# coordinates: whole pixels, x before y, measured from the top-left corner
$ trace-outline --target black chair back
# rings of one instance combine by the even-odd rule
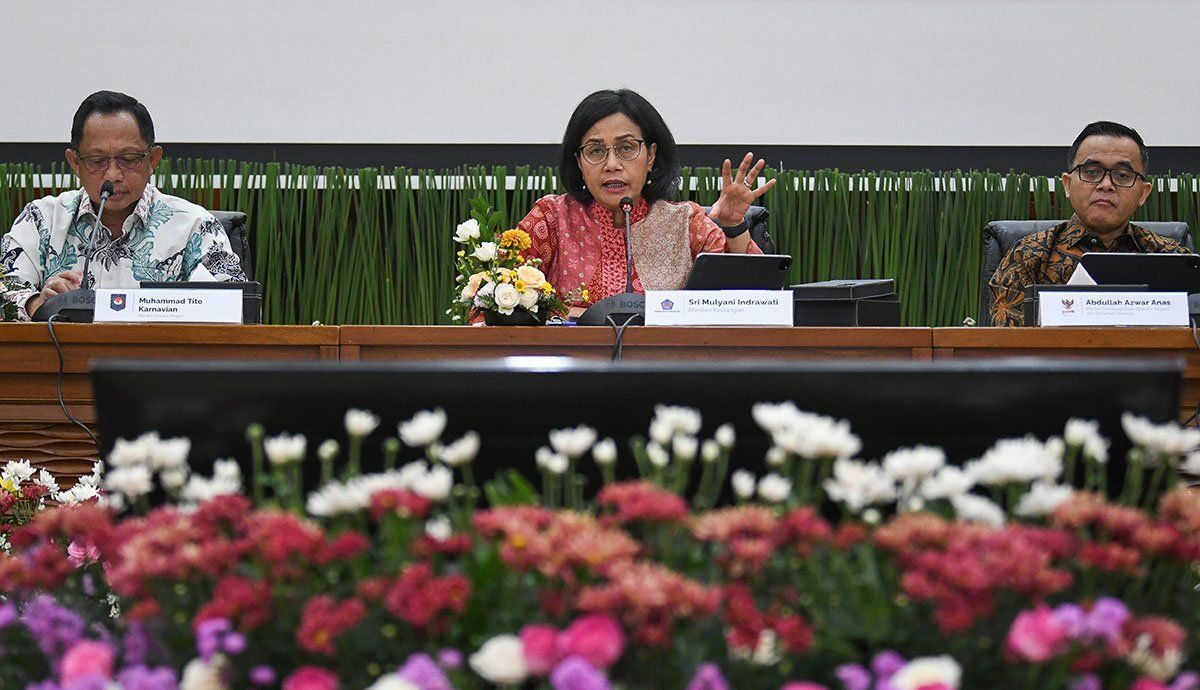
[[[1002,260],[1017,242],[1028,235],[1046,230],[1065,221],[1059,220],[1000,220],[989,223],[983,230],[983,258],[980,299],[981,307],[978,326],[992,326],[990,311],[992,304],[992,297],[989,287],[989,282]],[[1184,222],[1143,222],[1139,221],[1134,224],[1164,237],[1178,241],[1190,250],[1195,251],[1188,224]]]
[[[226,232],[234,253],[238,256],[241,265],[246,276],[246,281],[253,281],[252,258],[247,232],[247,215],[242,212],[213,210],[212,214],[222,225]]]
[[[749,230],[751,238],[764,254],[776,254],[776,247],[768,231],[768,226],[769,211],[764,207],[751,205],[744,216],[750,226]],[[711,206],[702,206],[706,214],[711,210]]]

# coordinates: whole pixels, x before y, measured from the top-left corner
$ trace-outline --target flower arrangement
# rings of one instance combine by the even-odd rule
[[[43,508],[12,529],[10,552],[0,562],[0,686],[60,690],[108,687],[191,690],[237,688],[420,690],[534,687],[558,690],[778,688],[782,690],[951,690],[987,687],[1197,690],[1200,647],[1200,494],[1178,484],[1178,471],[1200,474],[1200,431],[1125,417],[1125,432],[1135,444],[1123,492],[1105,490],[1108,444],[1094,423],[1071,419],[1061,439],[1007,439],[960,467],[932,447],[898,449],[876,462],[856,459],[862,444],[847,423],[800,410],[790,403],[755,405],[752,417],[773,441],[760,474],[729,468],[737,430],[723,423],[706,436],[700,411],[660,405],[645,437],[631,441],[625,465],[637,467],[637,477],[618,478],[621,450],[589,425],[553,430],[537,455],[538,479],[507,473],[480,487],[472,477],[479,436],[442,439],[448,422],[442,410],[423,410],[381,442],[384,472],[363,475],[356,469],[383,420],[362,409],[346,413],[347,444],[327,440],[311,449],[305,437],[249,429],[254,454],[245,477],[237,463],[219,461],[211,477],[189,472],[183,440],[148,435],[116,444],[105,477],[90,478],[77,503]],[[320,464],[321,486],[306,495],[297,469],[309,461]],[[584,463],[594,463],[603,485],[586,493]],[[146,499],[160,489],[169,504],[149,509]],[[20,464],[5,476],[33,476]]]
[[[562,298],[540,269],[541,259],[522,254],[531,247],[531,237],[522,229],[501,230],[502,216],[479,198],[471,199],[471,218],[457,226],[453,240],[463,246],[456,252],[456,269],[455,292],[449,312],[456,321],[469,320],[477,314],[506,316],[524,315],[534,321],[543,322],[553,314],[565,314],[566,307]]]
[[[18,317],[18,310],[16,304],[6,299],[0,298],[0,322],[16,321]],[[18,289],[17,282],[5,272],[4,266],[0,265],[0,292]]]

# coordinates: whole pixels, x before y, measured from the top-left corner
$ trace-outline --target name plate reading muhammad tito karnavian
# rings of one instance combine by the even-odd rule
[[[1156,292],[1046,291],[1039,294],[1039,325],[1044,326],[1187,326],[1189,322],[1189,311],[1187,294],[1182,292]]]
[[[217,323],[242,323],[243,309],[242,305],[243,295],[241,290],[207,289],[132,289],[108,288],[96,290],[94,322]]]

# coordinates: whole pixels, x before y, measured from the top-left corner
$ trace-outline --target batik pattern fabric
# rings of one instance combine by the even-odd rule
[[[1110,244],[1106,245],[1073,216],[1070,220],[1040,232],[1022,238],[1003,259],[989,282],[992,297],[991,318],[994,326],[1021,326],[1024,322],[1024,301],[1026,288],[1036,285],[1058,285],[1067,283],[1083,255],[1090,252],[1165,253],[1189,253],[1188,249],[1178,242],[1132,224]]]
[[[84,287],[135,288],[142,282],[245,280],[245,276],[222,225],[210,212],[185,200],[164,194],[149,183],[116,239],[102,224],[98,232]],[[97,218],[91,200],[83,190],[75,190],[29,202],[19,214],[9,232],[0,241],[0,264],[10,280],[1,297],[18,307],[18,319],[30,319],[24,308],[27,301],[41,290],[45,281],[63,272],[83,268],[89,236]]]
[[[614,225],[611,211],[596,202],[583,203],[568,195],[552,195],[540,198],[518,227],[530,234],[532,245],[524,254],[542,259],[542,269],[550,283],[574,306],[584,306],[626,291],[626,246],[624,225]],[[630,212],[633,268],[632,291],[679,289],[685,284],[696,256],[701,253],[723,253],[728,250],[725,233],[694,202],[672,202],[661,200],[648,204],[643,198]],[[762,254],[761,250],[751,241],[748,253]],[[586,302],[582,297],[582,290],[587,290]]]

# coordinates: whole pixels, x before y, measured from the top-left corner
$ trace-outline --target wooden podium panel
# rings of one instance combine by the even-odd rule
[[[1181,408],[1179,420],[1185,420],[1192,415],[1200,398],[1200,351],[1193,339],[1192,331],[1187,328],[937,328],[933,329],[934,359],[959,359],[1031,356],[1062,358],[1105,358],[1180,359],[1186,363],[1180,397]]]
[[[63,398],[73,415],[95,431],[95,414],[89,371],[91,362],[100,359],[271,360],[338,360],[338,327],[250,326],[152,324],[56,324],[53,330],[62,348],[64,369],[62,384]],[[0,461],[25,458],[65,478],[88,472],[97,452],[86,434],[66,418],[58,403],[57,386],[58,357],[45,323],[0,323]]]
[[[926,328],[843,328],[629,327],[623,337],[622,359],[632,361],[710,361],[719,359],[790,360],[839,359],[880,359],[931,360],[931,330]],[[343,361],[474,359],[535,355],[562,356],[608,361],[612,356],[615,334],[610,327],[493,327],[345,326],[340,329]]]

